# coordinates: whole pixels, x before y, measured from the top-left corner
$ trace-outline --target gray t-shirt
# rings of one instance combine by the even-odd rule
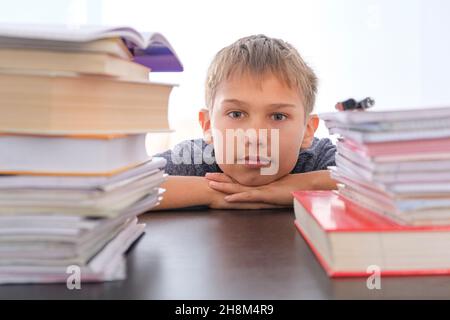
[[[222,172],[215,160],[213,147],[202,139],[194,139],[192,140],[186,140],[176,145],[173,150],[168,150],[162,153],[154,155],[156,157],[163,157],[168,161],[164,171],[170,175],[181,176],[205,176],[206,173],[215,172]],[[320,170],[325,170],[329,166],[334,166],[336,149],[335,145],[327,138],[320,139],[314,138],[311,147],[299,152],[298,160],[294,168],[290,173],[301,173]]]

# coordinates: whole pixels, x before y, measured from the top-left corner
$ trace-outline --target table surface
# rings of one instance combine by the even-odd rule
[[[141,215],[140,220],[146,223],[146,233],[127,255],[127,280],[104,283],[82,284],[81,290],[68,290],[65,284],[33,285],[0,285],[0,299],[349,299],[450,298],[450,277],[444,276],[422,277],[385,277],[381,279],[381,289],[368,290],[365,278],[329,279],[304,240],[295,229],[293,209],[240,211],[232,210],[194,210],[154,212]]]

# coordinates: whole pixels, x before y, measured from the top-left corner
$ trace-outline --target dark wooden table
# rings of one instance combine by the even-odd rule
[[[302,238],[293,226],[294,215],[292,210],[230,211],[221,210],[179,211],[147,213],[141,216],[141,221],[147,223],[146,233],[128,255],[128,279],[123,281],[95,284],[82,284],[81,290],[67,290],[65,284],[39,285],[12,285],[0,286],[0,299],[185,299],[315,299],[440,298],[450,298],[450,276],[381,278],[381,290],[367,290],[366,278],[342,279],[329,279]]]

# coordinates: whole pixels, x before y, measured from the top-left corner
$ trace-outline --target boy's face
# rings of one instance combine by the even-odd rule
[[[223,163],[218,160],[218,164],[222,171],[240,184],[251,186],[265,185],[290,173],[296,164],[301,146],[309,148],[317,125],[317,119],[312,119],[305,121],[304,106],[298,91],[287,86],[272,74],[268,74],[260,79],[255,79],[250,73],[237,76],[233,76],[228,80],[222,82],[217,89],[212,109],[209,113],[205,110],[201,111],[200,118],[201,124],[205,133],[212,133],[216,159],[222,159]],[[234,141],[234,145],[230,145],[230,140],[226,139],[227,133],[233,132],[229,129],[235,130],[240,129],[254,134],[244,135],[243,143],[245,146],[243,155],[237,151],[237,137]],[[261,168],[278,168],[271,174],[261,174]],[[277,130],[279,139],[271,133],[273,128]],[[263,133],[266,129],[267,134],[265,139]],[[231,158],[234,163],[229,163]]]

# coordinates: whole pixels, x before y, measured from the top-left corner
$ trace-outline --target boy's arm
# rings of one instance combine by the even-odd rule
[[[160,186],[166,190],[163,194],[163,198],[159,205],[153,209],[157,210],[170,209],[194,206],[209,206],[209,201],[215,191],[208,187],[208,184],[204,177],[192,176],[169,176],[167,180]]]
[[[215,173],[207,174],[206,177],[210,181],[209,185],[212,189],[229,194],[223,199],[230,203],[236,203],[245,202],[249,203],[254,202],[285,206],[293,206],[293,197],[291,193],[298,190],[331,190],[337,188],[336,183],[331,177],[328,170],[320,170],[311,172],[286,175],[278,180],[266,185],[255,187],[250,187],[241,185],[232,180],[227,176],[222,173]]]
[[[209,187],[209,181],[205,177],[193,176],[169,176],[167,180],[160,186],[166,190],[160,203],[160,204],[151,210],[157,210],[174,209],[195,206],[207,206],[216,209],[254,209],[277,208],[281,206],[269,204],[256,201],[247,202],[243,201],[234,203],[225,201],[225,197],[227,194]]]

